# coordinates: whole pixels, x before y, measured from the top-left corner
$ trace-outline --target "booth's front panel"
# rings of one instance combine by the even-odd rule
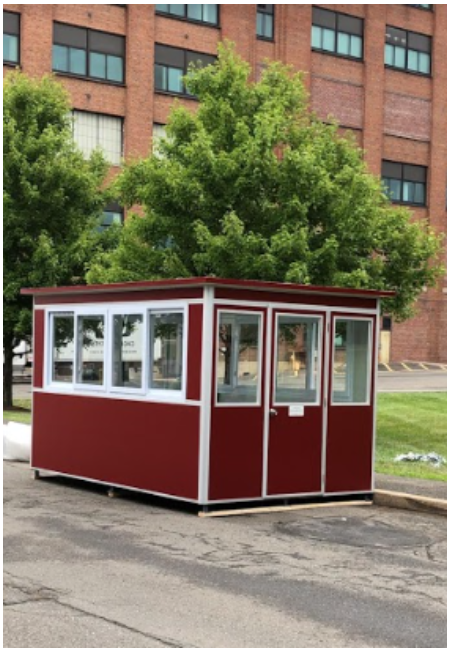
[[[215,307],[209,470],[209,501],[226,501],[372,491],[374,395],[375,316],[324,311],[274,308],[233,307],[225,305]]]

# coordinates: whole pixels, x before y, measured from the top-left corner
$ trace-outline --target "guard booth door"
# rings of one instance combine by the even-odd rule
[[[273,310],[272,343],[269,406],[267,480],[266,496],[284,496],[310,494],[320,494],[322,490],[323,424],[324,415],[323,396],[323,374],[325,313],[319,312]]]

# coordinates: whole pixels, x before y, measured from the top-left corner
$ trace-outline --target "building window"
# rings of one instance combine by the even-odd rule
[[[274,5],[257,4],[257,25],[256,27],[257,37],[262,39],[273,40],[274,38]]]
[[[160,142],[166,139],[166,125],[158,123],[153,123],[152,138],[152,151],[154,155],[161,155],[160,148]]]
[[[18,64],[20,59],[20,14],[4,11],[3,12],[3,63]]]
[[[183,78],[188,72],[190,64],[195,64],[202,67],[212,64],[217,60],[214,56],[156,44],[155,47],[155,90],[182,95],[190,95],[184,83]]]
[[[215,4],[156,4],[156,12],[162,14],[181,19],[196,22],[217,26],[218,24],[218,9],[219,5]]]
[[[184,346],[184,312],[150,312],[150,366],[149,387],[154,390],[175,391],[181,391],[183,384]]]
[[[97,80],[103,80],[112,83],[124,83],[125,37],[58,23],[54,23],[53,48],[53,70],[57,72],[71,74]]]
[[[427,185],[427,168],[422,166],[392,162],[388,161],[383,161],[382,166],[382,179],[387,196],[395,203],[403,203],[424,206],[426,203]]]
[[[113,165],[120,165],[122,156],[122,137],[123,123],[122,118],[105,115],[74,110],[72,114],[73,116],[73,133],[75,141],[85,156],[89,157],[94,150],[100,149],[109,163]]]
[[[337,55],[358,59],[363,59],[363,20],[359,18],[348,15],[327,10],[317,7],[313,7],[312,30],[312,49]]]
[[[407,31],[393,27],[387,26],[386,31],[385,56],[385,65],[391,67],[410,72],[429,75],[431,71],[431,37],[416,33]]]
[[[411,4],[407,6],[416,8],[428,10],[432,11],[433,7],[433,5],[431,4]]]
[[[107,205],[103,211],[102,217],[98,229],[100,232],[108,228],[114,224],[122,225],[124,220],[124,212],[122,207],[118,203],[114,202]]]
[[[123,388],[135,390],[142,390],[143,366],[143,346],[144,324],[143,314],[130,314],[114,314],[112,331],[113,343],[112,386],[118,388]]]

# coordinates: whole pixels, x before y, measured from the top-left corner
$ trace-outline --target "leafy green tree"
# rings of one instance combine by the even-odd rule
[[[89,268],[88,282],[102,282],[205,275],[377,289],[395,289],[398,295],[385,306],[400,320],[412,315],[412,305],[424,286],[433,286],[441,270],[436,261],[441,247],[439,239],[424,221],[412,221],[409,210],[392,206],[382,191],[380,178],[368,173],[361,151],[350,138],[340,136],[337,126],[322,123],[310,110],[301,75],[278,63],[269,63],[256,83],[249,82],[250,67],[237,56],[232,45],[220,46],[217,64],[201,69],[191,68],[186,81],[189,91],[200,99],[197,113],[175,104],[167,130],[167,138],[160,142],[158,154],[127,166],[118,182],[118,191],[127,205],[140,204],[144,209],[144,217],[135,216],[125,224],[118,249],[98,257]]]
[[[12,407],[12,378],[13,350],[21,339],[29,340],[31,331],[31,299],[20,295],[21,288],[32,286],[50,286],[83,282],[86,262],[93,251],[102,249],[101,236],[95,232],[95,224],[99,217],[105,201],[101,187],[108,169],[101,155],[96,153],[89,160],[85,160],[74,144],[71,130],[69,98],[62,86],[49,77],[38,80],[31,79],[19,72],[9,73],[4,82],[4,117],[3,121],[4,155],[3,197],[4,203],[4,325],[3,334],[4,356],[4,407]]]

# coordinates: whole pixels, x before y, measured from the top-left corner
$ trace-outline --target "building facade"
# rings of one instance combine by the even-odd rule
[[[446,230],[446,5],[408,5],[354,4],[320,5],[281,4],[273,5],[130,5],[5,4],[4,9],[4,74],[18,66],[28,75],[39,76],[53,72],[70,92],[74,113],[74,137],[86,154],[99,145],[114,168],[122,158],[146,156],[166,123],[175,97],[195,111],[196,103],[180,81],[191,60],[214,61],[219,41],[227,39],[236,43],[238,53],[250,63],[257,79],[266,59],[277,59],[304,71],[313,109],[326,121],[333,115],[344,131],[352,130],[372,173],[381,175],[393,201],[409,206],[413,218],[427,218],[438,233]],[[401,325],[386,317],[383,322],[383,355],[386,360],[446,361],[446,283],[443,279],[436,288],[425,290],[417,304],[417,316]],[[121,219],[120,206],[107,206],[106,223]]]

